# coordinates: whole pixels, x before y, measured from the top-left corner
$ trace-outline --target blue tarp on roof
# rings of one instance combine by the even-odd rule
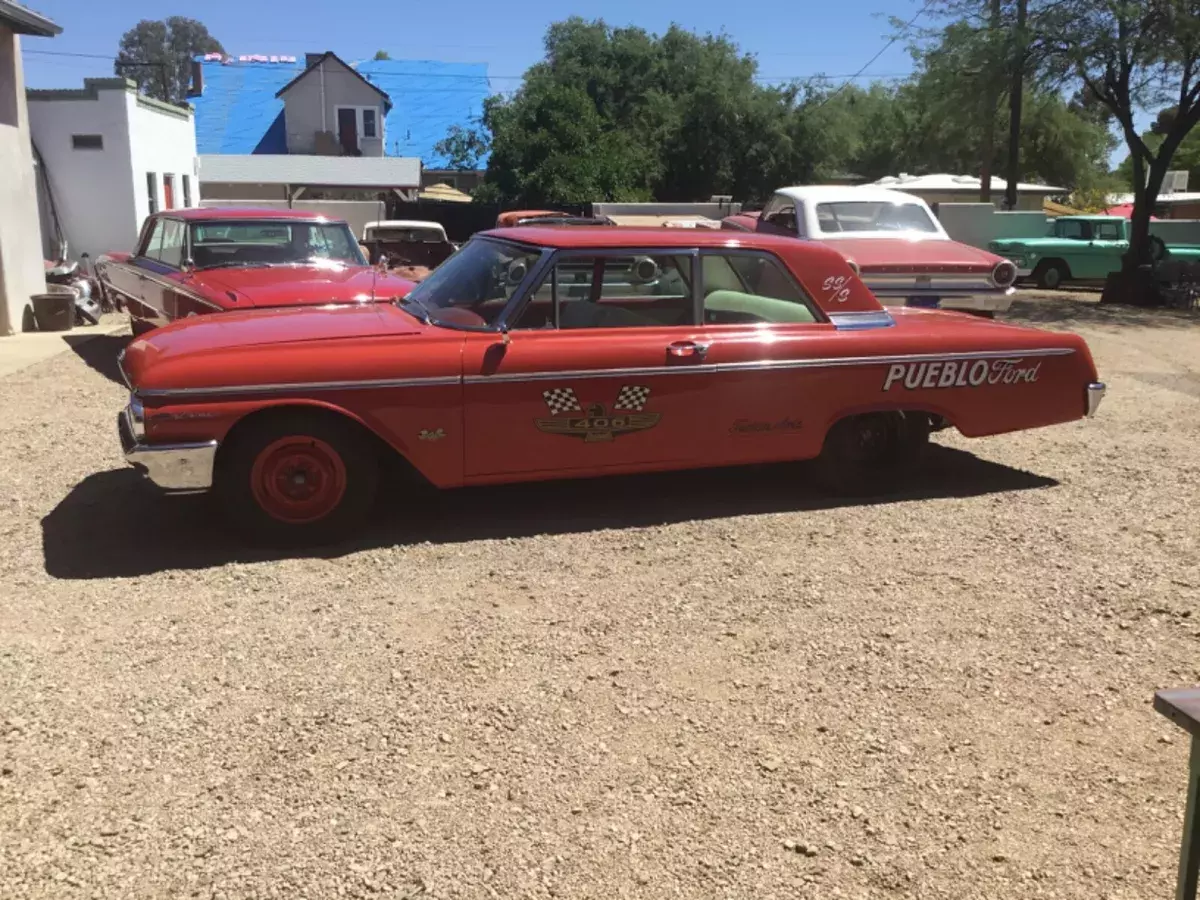
[[[389,95],[393,107],[385,118],[385,155],[419,157],[426,168],[444,168],[448,162],[433,149],[445,137],[451,126],[480,127],[484,99],[490,94],[486,63],[469,64],[408,60],[371,60],[355,64],[348,60],[366,79]],[[202,61],[203,94],[189,99],[194,107],[198,154],[279,154],[287,152],[283,118],[284,102],[274,94],[304,71],[303,62],[287,63]],[[485,156],[479,166],[486,166]]]

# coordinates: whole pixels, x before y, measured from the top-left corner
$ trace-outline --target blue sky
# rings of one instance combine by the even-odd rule
[[[29,5],[64,26],[62,35],[52,39],[25,38],[25,74],[29,88],[80,87],[83,78],[112,76],[111,60],[91,56],[114,57],[122,33],[143,18],[160,19],[174,14],[198,17],[232,54],[292,54],[331,49],[347,60],[366,58],[382,48],[394,58],[434,59],[450,62],[487,62],[494,91],[516,88],[523,70],[542,56],[542,37],[548,24],[572,14],[661,31],[675,21],[698,32],[724,32],[759,59],[761,75],[784,80],[823,73],[839,81],[858,71],[883,48],[893,33],[888,17],[910,19],[922,6],[918,0],[763,0],[742,3],[710,0],[618,0],[565,4],[551,0],[461,0],[451,3],[399,3],[394,0],[359,0],[343,7],[320,0],[208,0],[202,4],[138,0],[24,0]],[[870,65],[858,83],[867,83],[871,76],[893,78],[908,73],[913,65],[903,41],[896,41]]]

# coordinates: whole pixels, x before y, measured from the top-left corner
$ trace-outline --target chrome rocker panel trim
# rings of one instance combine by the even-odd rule
[[[1088,384],[1086,391],[1086,414],[1089,418],[1094,416],[1100,404],[1106,393],[1106,384],[1097,382]]]

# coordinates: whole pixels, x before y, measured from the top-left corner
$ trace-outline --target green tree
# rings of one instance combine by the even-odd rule
[[[380,61],[389,60],[391,59],[390,54],[385,50],[381,49],[376,51],[373,57],[373,60]]]
[[[191,64],[194,56],[212,52],[224,53],[224,49],[201,22],[185,17],[173,16],[161,21],[143,20],[122,35],[114,68],[114,73],[133,79],[140,91],[152,97],[175,104],[185,104],[191,77]]]
[[[447,159],[449,168],[459,170],[477,170],[480,158],[488,151],[489,143],[485,134],[476,129],[468,129],[455,124],[448,129],[447,136],[435,145],[435,152]]]
[[[1126,273],[1151,260],[1149,220],[1165,175],[1179,149],[1200,120],[1200,0],[1059,0],[1055,7],[1051,57],[1063,75],[1082,85],[1094,100],[1108,109],[1118,124],[1130,152],[1130,171],[1135,202],[1131,225],[1131,244],[1125,259]],[[1173,114],[1159,118],[1156,142],[1139,135],[1133,120],[1137,109],[1174,103]]]

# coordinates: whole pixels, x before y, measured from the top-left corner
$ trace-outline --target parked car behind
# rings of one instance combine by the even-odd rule
[[[932,430],[953,426],[972,438],[1067,422],[1093,414],[1104,391],[1083,338],[929,310],[883,308],[839,253],[819,243],[759,234],[693,229],[518,227],[479,234],[402,300],[369,308],[257,310],[172,325],[131,342],[120,362],[131,396],[118,424],[126,458],[165,490],[213,490],[252,539],[284,543],[326,542],[357,528],[374,501],[381,468],[395,463],[442,487],[809,459],[836,492],[882,492],[904,483]]]
[[[371,264],[376,264],[386,255],[388,268],[396,275],[415,282],[422,280],[458,248],[449,240],[444,227],[438,222],[411,220],[381,220],[367,223],[364,227],[361,243]]]
[[[303,211],[239,208],[165,210],[146,219],[136,248],[131,252],[111,252],[98,257],[95,269],[104,291],[125,301],[136,333],[190,316],[253,308],[358,303],[392,299],[408,293],[415,283],[370,267],[346,222]]]
[[[1122,258],[1129,248],[1130,221],[1122,216],[1063,216],[1056,219],[1045,237],[999,239],[988,243],[989,250],[1008,258],[1017,267],[1019,279],[1031,279],[1041,288],[1054,289],[1072,281],[1100,281],[1122,268]],[[1155,261],[1200,262],[1200,246],[1168,245],[1159,237],[1151,235],[1152,255]]]
[[[819,241],[840,251],[860,273],[864,282],[885,305],[910,306],[962,310],[989,318],[1011,306],[1016,266],[999,255],[951,240],[923,198],[902,192],[865,186],[797,186],[777,190],[760,214],[750,213],[727,217],[722,223],[726,229],[776,234]]]

